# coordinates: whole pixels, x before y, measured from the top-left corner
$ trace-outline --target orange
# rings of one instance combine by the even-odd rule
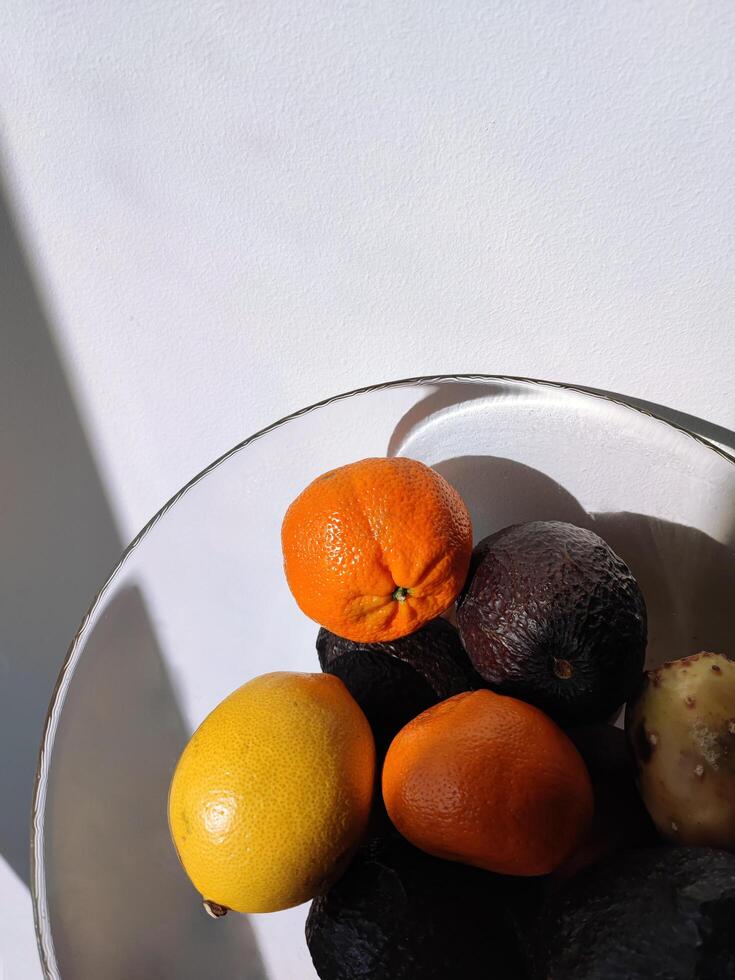
[[[453,603],[466,579],[472,548],[472,529],[469,513],[459,494],[435,471],[414,459],[400,458],[370,458],[327,472],[310,484],[289,507],[281,527],[285,577],[302,612],[334,633],[357,642],[389,641],[413,632],[443,612]]]
[[[550,873],[576,850],[588,829],[593,811],[593,792],[587,769],[570,739],[543,712],[526,703],[485,690],[461,693],[423,712],[401,730],[391,744],[383,767],[383,796],[389,816],[400,833],[414,845],[435,856],[510,875],[529,876]]]

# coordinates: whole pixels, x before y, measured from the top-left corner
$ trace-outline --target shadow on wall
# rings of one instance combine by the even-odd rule
[[[0,294],[3,303],[0,324],[0,769],[3,785],[0,813],[0,852],[26,884],[29,878],[29,814],[38,751],[45,714],[60,665],[86,607],[120,553],[121,543],[50,334],[43,310],[17,238],[5,200],[0,193]]]
[[[219,972],[256,978],[264,976],[248,918],[234,915],[230,923],[213,923],[204,913],[173,852],[166,827],[166,789],[187,734],[142,597],[131,588],[115,598],[91,636],[67,705],[73,724],[63,725],[53,772],[63,769],[68,779],[53,778],[47,800],[56,818],[46,843],[52,932],[65,977],[76,980],[98,977],[162,976],[199,977]],[[61,663],[90,601],[115,564],[123,548],[39,299],[6,203],[0,193],[0,290],[3,306],[0,322],[0,771],[2,778],[0,853],[28,884],[30,811],[39,746],[46,712]]]

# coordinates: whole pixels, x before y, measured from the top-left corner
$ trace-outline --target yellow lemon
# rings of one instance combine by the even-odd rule
[[[366,828],[374,786],[376,750],[367,720],[341,680],[332,675],[280,672],[258,676],[235,691],[217,706],[190,739],[173,774],[168,803],[169,827],[180,861],[213,915],[229,909],[249,913],[277,911],[305,902],[324,890],[342,871]]]

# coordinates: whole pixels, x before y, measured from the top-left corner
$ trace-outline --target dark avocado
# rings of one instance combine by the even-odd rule
[[[735,980],[735,855],[707,848],[661,846],[618,855],[576,877],[548,902],[537,925],[534,947],[534,980]]]
[[[503,879],[503,898],[505,911],[523,966],[518,975],[518,980],[532,977],[533,969],[533,940],[537,923],[549,897],[559,886],[552,875],[527,877],[507,877]]]
[[[322,670],[340,677],[364,712],[372,727],[379,755],[384,755],[392,739],[402,727],[419,714],[440,701],[462,692],[484,685],[473,669],[462,646],[455,628],[443,619],[435,619],[411,635],[387,643],[359,644],[339,637],[323,628],[319,632],[316,644]]]
[[[592,824],[582,846],[552,876],[557,880],[566,879],[615,852],[659,844],[660,839],[640,797],[636,783],[636,771],[624,731],[611,725],[585,725],[569,729],[566,733],[574,743],[586,765],[592,781],[595,806]]]
[[[513,935],[507,924],[502,896],[505,879],[477,869],[429,857],[396,835],[371,839],[362,846],[346,873],[326,895],[314,899],[306,923],[306,940],[320,980],[513,980],[520,980],[524,975]]]
[[[492,689],[536,705],[561,724],[607,722],[638,684],[643,670],[647,628],[645,601],[639,587],[629,568],[596,533],[564,522],[533,522],[508,527],[484,539],[474,549],[468,581],[458,601],[457,614],[460,636],[475,669]]]

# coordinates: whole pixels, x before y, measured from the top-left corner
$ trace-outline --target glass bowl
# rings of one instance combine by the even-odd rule
[[[228,977],[285,980],[315,976],[302,935],[307,906],[272,915],[207,917],[178,862],[168,836],[165,801],[172,770],[190,732],[223,697],[253,675],[275,669],[318,671],[314,643],[318,628],[297,609],[282,574],[279,531],[286,505],[316,476],[326,470],[369,455],[409,455],[437,468],[463,495],[472,513],[476,540],[506,524],[533,519],[561,519],[594,528],[626,559],[642,584],[649,610],[649,660],[656,663],[707,648],[735,655],[730,611],[735,587],[735,460],[705,440],[619,401],[555,383],[485,376],[426,377],[363,389],[314,405],[253,435],[198,475],[163,507],[130,545],[81,624],[58,680],[43,736],[33,813],[32,878],[38,939],[46,975],[72,980]]]

